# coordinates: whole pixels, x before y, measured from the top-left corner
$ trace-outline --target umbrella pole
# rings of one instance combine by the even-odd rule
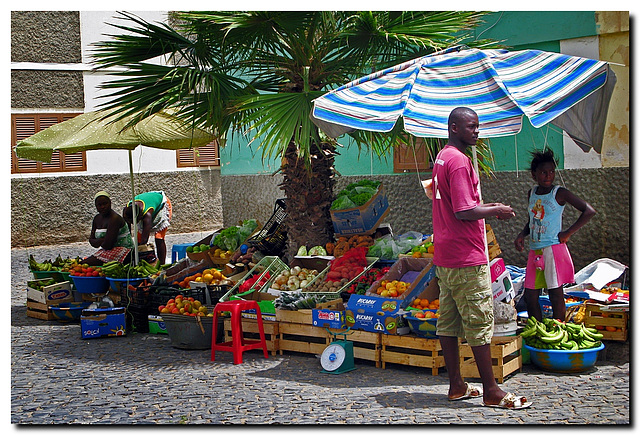
[[[477,156],[477,149],[476,145],[473,145],[472,148],[473,166],[479,178],[479,172]],[[486,231],[484,231],[484,242],[485,254],[487,259],[487,263],[490,263],[489,258],[488,243],[487,238]],[[481,186],[479,182],[478,188],[479,192],[480,202],[483,203]],[[486,220],[483,220],[485,223],[486,225]]]
[[[137,208],[135,202],[135,198],[134,179],[133,174],[132,151],[128,149],[128,154],[130,173],[131,188],[132,198],[132,215],[133,227],[134,261],[134,265],[137,265],[139,261],[138,248],[138,242],[137,233],[138,235],[137,226]]]

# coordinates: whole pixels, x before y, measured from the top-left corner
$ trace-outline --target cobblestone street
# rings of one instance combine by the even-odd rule
[[[231,353],[217,353],[215,362],[210,361],[210,350],[183,350],[172,347],[168,336],[134,333],[125,337],[81,340],[79,323],[67,324],[26,317],[26,280],[30,278],[26,257],[31,253],[38,259],[83,255],[92,252],[88,244],[69,245],[12,250],[11,312],[11,424],[22,424],[379,424],[608,424],[621,425],[630,424],[630,361],[599,361],[592,370],[578,374],[554,374],[542,372],[532,365],[525,365],[522,371],[506,378],[502,388],[528,397],[534,404],[529,410],[511,411],[483,407],[481,399],[453,402],[447,400],[447,376],[444,370],[434,377],[430,370],[390,364],[384,370],[369,362],[356,360],[356,370],[339,375],[323,374],[317,357],[304,354],[287,354],[264,359],[260,351],[245,352],[243,365],[233,365]],[[200,234],[171,236],[181,243],[199,240]],[[168,235],[168,249],[170,253],[172,240]]]

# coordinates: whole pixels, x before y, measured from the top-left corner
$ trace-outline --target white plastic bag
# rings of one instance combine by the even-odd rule
[[[627,267],[623,264],[611,259],[604,258],[602,259],[598,259],[582,269],[574,275],[576,284],[590,284],[599,290],[603,288],[607,284],[612,281],[621,276]]]

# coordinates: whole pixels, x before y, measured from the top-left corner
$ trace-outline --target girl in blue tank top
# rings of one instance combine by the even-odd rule
[[[554,318],[565,321],[566,309],[562,285],[574,283],[574,269],[571,257],[566,244],[570,238],[574,234],[591,219],[596,212],[590,204],[575,195],[566,188],[554,185],[556,164],[552,150],[532,152],[531,173],[537,185],[528,191],[528,210],[529,220],[515,239],[515,246],[518,251],[523,251],[526,236],[530,236],[530,248],[525,275],[525,299],[529,316],[542,320],[542,311],[539,303],[540,289],[547,289],[552,308]],[[562,214],[567,203],[579,210],[582,215],[568,228],[562,231]]]

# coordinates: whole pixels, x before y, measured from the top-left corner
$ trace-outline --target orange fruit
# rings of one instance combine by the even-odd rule
[[[203,275],[202,280],[206,283],[210,283],[214,278],[214,276],[212,274],[208,273]]]
[[[420,305],[421,299],[417,298],[413,301],[412,305]]]
[[[612,326],[607,326],[605,327],[606,331],[613,332],[617,331],[617,328]]]

